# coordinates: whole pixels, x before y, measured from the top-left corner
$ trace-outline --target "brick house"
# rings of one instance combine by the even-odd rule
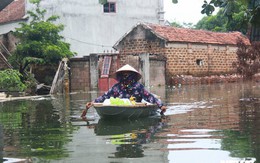
[[[177,75],[186,75],[201,76],[217,74],[231,74],[235,72],[232,63],[236,61],[237,40],[242,39],[244,43],[249,45],[250,43],[249,39],[238,32],[223,33],[199,30],[180,28],[144,23],[139,23],[134,27],[120,39],[115,43],[114,48],[119,51],[120,61],[121,65],[127,62],[132,58],[141,54],[149,54],[149,56],[158,56],[167,58],[166,65],[166,81],[169,81],[170,78]],[[151,70],[150,75],[155,74]]]
[[[0,33],[0,70],[6,69],[7,68],[11,68],[11,66],[7,61],[8,56],[13,52],[16,47],[17,39],[13,36],[12,31],[17,27],[19,27],[19,23],[27,20],[25,17],[25,5],[26,1],[24,0],[15,0],[17,1],[10,0],[6,0],[4,1],[3,2],[3,6],[1,6],[0,15],[0,24],[1,28]]]
[[[250,44],[249,40],[239,32],[223,33],[212,32],[203,30],[199,30],[179,28],[143,23],[139,23],[117,41],[114,46],[118,53],[110,54],[106,53],[102,54],[96,54],[95,60],[97,66],[91,70],[90,68],[94,61],[86,60],[88,57],[73,59],[71,59],[71,91],[85,90],[89,90],[90,84],[97,85],[98,88],[102,90],[107,90],[114,82],[109,78],[109,74],[111,74],[124,64],[129,64],[141,72],[142,76],[141,82],[146,86],[154,86],[171,84],[173,78],[178,75],[185,75],[202,76],[218,74],[231,74],[236,71],[231,64],[236,61],[237,40],[242,39],[246,44]],[[96,81],[92,81],[89,77],[96,69],[99,72],[95,72],[97,77]],[[90,73],[87,75],[78,75],[83,73],[82,72]],[[109,69],[106,72],[104,68]]]

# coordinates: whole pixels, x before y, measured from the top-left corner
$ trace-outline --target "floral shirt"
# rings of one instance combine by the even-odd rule
[[[137,102],[141,102],[142,99],[150,103],[157,104],[160,109],[163,105],[163,104],[160,99],[158,99],[152,94],[147,91],[141,83],[137,82],[126,84],[120,83],[120,82],[116,84],[103,95],[94,100],[94,102],[98,103],[102,103],[105,99],[109,99],[111,97],[117,98],[115,97],[124,98],[129,98],[132,96],[134,96],[135,97]]]

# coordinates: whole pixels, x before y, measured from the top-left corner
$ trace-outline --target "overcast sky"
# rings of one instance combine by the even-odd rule
[[[172,22],[174,21],[181,24],[182,23],[192,23],[195,25],[202,17],[207,16],[203,14],[202,16],[201,12],[202,8],[201,7],[203,4],[204,0],[178,0],[178,3],[173,5],[172,0],[164,0],[164,4],[165,18],[167,20],[170,22]]]

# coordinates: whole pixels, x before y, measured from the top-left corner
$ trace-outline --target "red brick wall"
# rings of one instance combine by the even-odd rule
[[[18,1],[14,1],[10,4],[4,9],[1,11],[0,12],[0,24],[3,23],[9,22],[11,21],[18,20],[22,19],[22,18],[25,14],[25,0],[16,0]]]
[[[160,47],[160,43],[159,40],[150,41],[148,42],[147,40],[143,39],[135,39],[131,40],[125,40],[123,45],[123,49],[119,51],[121,55],[120,55],[122,63],[124,61],[123,56],[126,55],[138,55],[143,53],[158,54],[163,54],[164,50],[164,48]]]
[[[131,40],[125,40],[123,44],[123,48],[124,49],[120,50],[120,66],[125,65],[123,64],[129,63],[129,55],[134,56],[134,55],[139,56],[139,54],[147,53],[152,54],[164,54],[164,49],[161,47],[160,46],[159,40],[149,41],[142,39],[135,39]]]
[[[87,57],[83,57],[85,58],[74,58],[70,59],[70,84],[71,92],[82,91],[89,91],[90,89],[90,75],[89,58]]]
[[[179,75],[188,75],[201,76],[218,74],[233,73],[236,71],[232,66],[232,64],[236,59],[236,52],[235,47],[230,47],[223,45],[194,44],[188,43],[167,43],[166,47],[162,47],[159,39],[155,39],[152,41],[148,41],[144,39],[133,39],[129,40],[125,39],[122,45],[122,49],[120,52],[120,63],[124,64],[127,63],[127,59],[129,56],[143,54],[141,53],[160,54],[167,58],[166,67],[166,72],[168,79],[172,76]],[[200,59],[203,63],[202,65],[198,65],[197,63]]]
[[[167,58],[167,70],[170,75],[187,75],[202,76],[216,74],[222,74],[235,72],[235,70],[232,66],[232,64],[236,59],[236,54],[235,50],[231,51],[228,47],[224,46],[217,46],[199,45],[195,45],[182,44],[178,45],[174,45],[173,47],[166,47],[166,52],[165,54]],[[198,65],[196,61],[200,60],[204,63],[202,65]]]
[[[163,49],[160,45],[160,41],[157,39],[148,42],[147,40],[143,39],[136,39],[132,40],[125,40],[124,43],[123,47],[124,47],[120,52],[120,66],[124,65],[125,64],[130,64],[140,72],[141,72],[140,67],[140,63],[139,54],[149,53],[151,55],[150,58],[150,85],[156,86],[161,85],[165,85],[165,58],[160,56],[163,56],[164,52],[164,47]],[[158,56],[153,56],[156,55]]]

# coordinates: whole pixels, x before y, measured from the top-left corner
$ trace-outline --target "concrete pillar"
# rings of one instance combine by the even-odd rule
[[[148,88],[149,88],[150,84],[150,70],[149,72],[150,68],[149,55],[150,54],[140,54],[141,65],[142,79],[143,82],[145,87]]]
[[[90,63],[89,61],[90,67],[89,65],[90,69],[90,90],[96,90],[98,87],[98,77],[99,79],[98,72],[98,55],[96,54],[90,54]]]
[[[164,25],[165,21],[164,16],[165,13],[164,8],[164,0],[158,0],[158,7],[159,5],[158,10],[159,24],[162,25]]]
[[[69,85],[69,72],[67,62],[68,62],[68,58],[63,58],[62,60],[64,64],[64,68],[63,66],[64,72],[63,87],[64,89],[63,94],[64,92],[66,96],[67,94],[68,96],[70,88],[69,87],[70,83]]]

